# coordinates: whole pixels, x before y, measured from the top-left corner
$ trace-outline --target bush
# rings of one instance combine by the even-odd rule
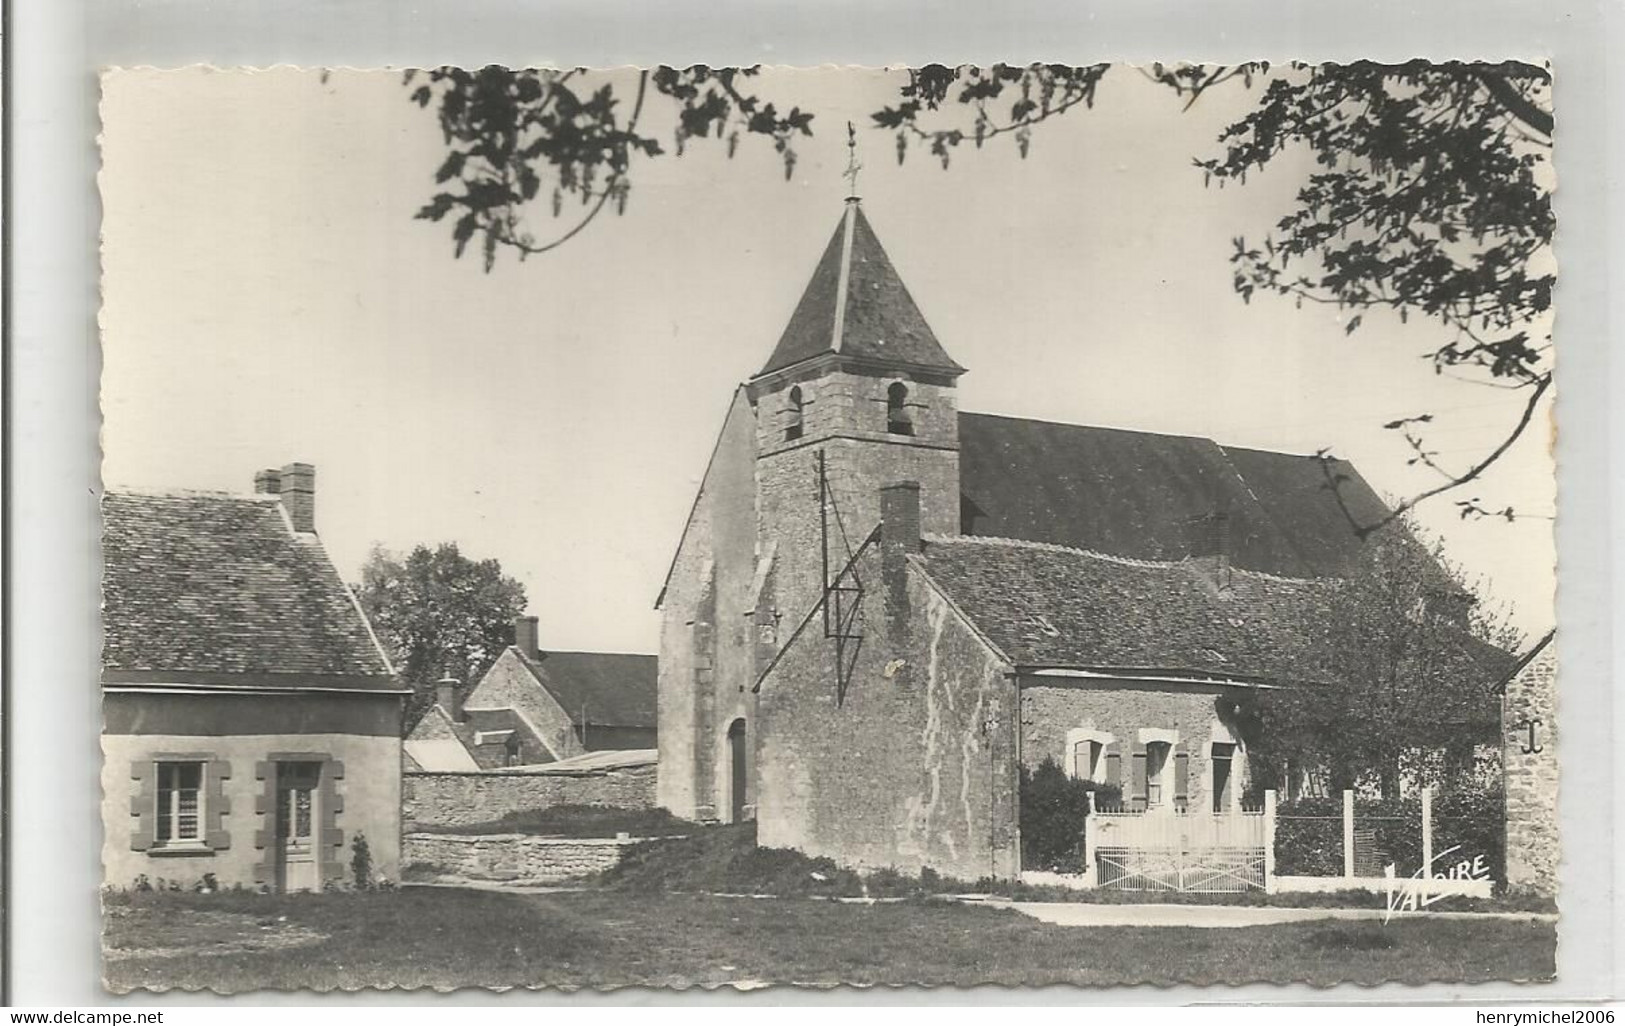
[[[1278,804],[1275,834],[1275,870],[1278,876],[1341,876],[1343,869],[1342,799],[1338,798],[1301,798],[1291,802]]]
[[[353,883],[356,890],[361,891],[370,889],[373,883],[372,874],[372,858],[369,844],[363,832],[358,832],[353,840],[351,864]]]
[[[1504,883],[1506,878],[1506,812],[1503,792],[1498,788],[1481,791],[1457,792],[1436,797],[1433,803],[1434,873],[1445,872],[1461,860],[1471,861],[1480,856],[1493,879]],[[1459,849],[1441,860],[1437,855],[1454,847]]]
[[[1481,855],[1493,879],[1505,880],[1505,810],[1500,790],[1478,792],[1460,792],[1436,797],[1433,803],[1433,831],[1434,873],[1446,872],[1459,861]],[[1276,870],[1278,875],[1340,876],[1343,870],[1342,801],[1340,797],[1306,798],[1278,805],[1275,842]],[[1398,877],[1409,877],[1421,869],[1423,854],[1420,797],[1384,800],[1356,798],[1354,813],[1359,871],[1366,875],[1392,864]],[[1358,847],[1362,837],[1369,837],[1373,852]],[[1439,854],[1459,845],[1459,851],[1441,860]]]
[[[1090,793],[1099,806],[1113,806],[1122,802],[1120,789],[1112,785],[1069,777],[1053,759],[1046,758],[1035,770],[1021,769],[1019,801],[1021,836],[1021,865],[1023,869],[1075,873],[1084,871],[1085,825]]]

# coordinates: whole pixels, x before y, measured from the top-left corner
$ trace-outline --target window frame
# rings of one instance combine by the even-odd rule
[[[208,843],[208,769],[210,760],[199,758],[180,759],[164,758],[154,760],[152,849],[165,851],[188,850],[210,850]],[[193,790],[192,837],[181,836],[181,819],[183,814],[179,795],[188,790]],[[180,773],[186,767],[194,768],[197,774],[195,786],[189,789],[178,786]],[[166,786],[166,777],[177,777],[175,785]],[[170,795],[175,796],[166,805],[166,797]]]

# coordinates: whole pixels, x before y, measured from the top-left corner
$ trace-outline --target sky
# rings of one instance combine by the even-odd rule
[[[895,100],[901,73],[854,69],[766,70],[753,82],[760,96],[815,112],[790,180],[767,142],[746,138],[731,161],[720,144],[691,143],[685,155],[638,162],[626,214],[602,218],[557,251],[522,263],[505,257],[487,274],[474,254],[455,261],[448,227],[414,219],[445,151],[434,116],[409,103],[398,71],[115,71],[103,80],[103,486],[250,491],[255,470],[300,460],[317,466],[317,527],[340,572],[353,581],[369,550],[455,540],[467,556],[495,558],[525,586],[544,648],[656,652],[655,600],[734,388],[767,360],[843,210],[847,120],[859,125],[860,192],[869,219],[945,350],[968,371],[958,385],[962,410],[1209,437],[1226,444],[1350,458],[1380,493],[1404,498],[1438,482],[1383,422],[1430,411],[1429,442],[1448,466],[1464,469],[1496,444],[1521,412],[1520,395],[1433,374],[1423,355],[1450,338],[1437,326],[1366,311],[1359,331],[1344,332],[1349,312],[1262,295],[1245,305],[1233,291],[1228,257],[1237,235],[1255,239],[1287,210],[1304,162],[1290,158],[1242,187],[1209,188],[1190,164],[1250,102],[1239,88],[1190,108],[1126,67],[1106,76],[1094,105],[1037,128],[1027,160],[1002,141],[958,153],[947,171],[922,151],[899,163],[891,134],[866,128],[869,113]],[[1421,505],[1418,521],[1528,634],[1552,625],[1554,477],[1547,430],[1534,430],[1460,496],[1519,509],[1517,522],[1459,519],[1450,495]],[[535,213],[539,239],[555,226],[546,210]]]

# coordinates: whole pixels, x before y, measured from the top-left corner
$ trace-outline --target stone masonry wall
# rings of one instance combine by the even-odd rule
[[[548,838],[517,834],[473,835],[414,833],[405,836],[404,863],[407,867],[432,868],[437,874],[468,880],[516,883],[531,885],[552,884],[600,873],[617,866],[625,849],[637,840]]]
[[[869,584],[862,609],[865,635],[844,701],[838,701],[834,643],[818,628],[802,633],[764,684],[759,715],[763,740],[758,752],[758,839],[764,846],[789,847],[859,869],[890,867],[914,873],[927,866],[945,875],[968,880],[1016,874],[1018,845],[1015,830],[1015,685],[996,656],[971,632],[912,564],[897,589],[882,571],[883,554],[873,552],[860,567]]]
[[[1557,803],[1559,780],[1558,756],[1557,677],[1555,645],[1550,644],[1507,683],[1503,700],[1503,766],[1507,821],[1507,882],[1509,889],[1555,898],[1560,852]],[[1532,724],[1535,744],[1530,746]],[[1539,751],[1524,751],[1535,746]]]
[[[499,770],[444,773],[413,771],[402,774],[402,818],[408,829],[430,826],[458,826],[497,821],[507,813],[538,810],[560,805],[590,805],[630,809],[655,808],[656,766],[650,765],[609,770],[562,773]]]
[[[1022,764],[1032,770],[1048,757],[1065,767],[1067,732],[1081,727],[1113,736],[1102,757],[1115,752],[1120,756],[1121,785],[1126,799],[1130,798],[1131,760],[1143,729],[1178,732],[1174,751],[1188,754],[1188,794],[1191,809],[1211,810],[1211,744],[1216,741],[1234,743],[1234,738],[1218,717],[1215,707],[1223,692],[1218,686],[1172,685],[1149,682],[1126,682],[1029,677],[1023,679],[1021,700]],[[1239,758],[1232,764],[1232,797],[1240,798],[1245,770]],[[1172,787],[1174,776],[1172,763],[1165,779]]]
[[[725,750],[727,726],[736,719],[753,720],[755,659],[752,596],[758,561],[755,508],[754,413],[742,388],[736,393],[703,481],[662,596],[658,699],[658,741],[661,753],[657,802],[683,818],[713,819],[728,806],[727,767],[718,754]]]

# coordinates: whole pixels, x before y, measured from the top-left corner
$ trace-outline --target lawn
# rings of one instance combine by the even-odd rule
[[[1506,920],[1452,921],[1416,918],[1393,922],[1323,922],[1231,929],[1057,927],[1011,911],[925,899],[862,906],[808,898],[760,899],[593,890],[545,895],[439,888],[410,888],[394,893],[337,893],[282,896],[247,894],[114,894],[107,897],[106,980],[116,992],[148,985],[237,992],[263,988],[538,986],[566,988],[746,983],[1084,984],[1208,982],[1473,982],[1548,978],[1554,973],[1555,933],[1551,923]]]

